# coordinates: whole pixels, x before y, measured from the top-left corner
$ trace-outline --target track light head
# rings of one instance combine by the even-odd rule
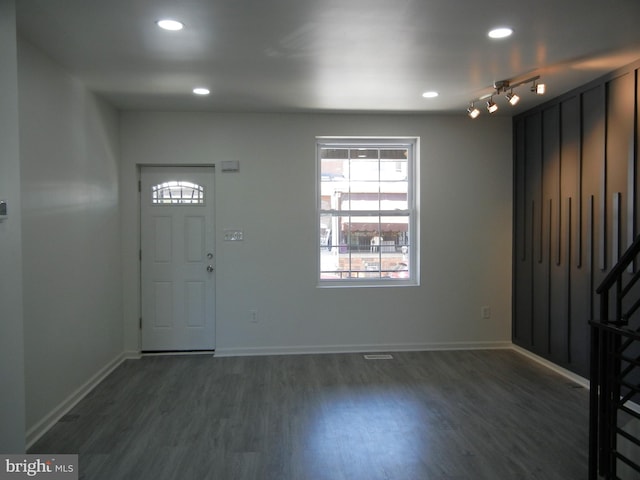
[[[480,114],[480,110],[479,109],[475,107],[473,103],[472,102],[467,110],[467,113],[470,118],[473,119],[477,118]]]
[[[506,96],[507,99],[512,106],[514,106],[520,101],[520,97],[511,90]]]
[[[488,109],[489,113],[493,113],[497,111],[498,109],[498,105],[494,102],[493,101],[492,96],[487,102],[487,111]]]
[[[534,81],[532,86],[530,90],[538,95],[544,95],[546,91],[546,85],[542,83],[537,83],[537,81]]]

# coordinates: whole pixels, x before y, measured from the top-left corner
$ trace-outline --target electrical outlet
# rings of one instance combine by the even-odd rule
[[[249,314],[251,323],[258,323],[258,315],[257,310],[250,310]]]
[[[491,308],[488,306],[482,306],[481,309],[481,318],[484,319],[490,319],[491,317]]]

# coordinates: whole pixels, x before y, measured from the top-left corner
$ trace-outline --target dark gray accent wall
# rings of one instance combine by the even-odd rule
[[[514,343],[583,376],[588,377],[589,353],[589,320],[598,316],[598,300],[594,290],[639,232],[640,208],[638,161],[640,130],[638,119],[640,111],[640,61],[524,113],[514,118],[514,180],[513,339]]]

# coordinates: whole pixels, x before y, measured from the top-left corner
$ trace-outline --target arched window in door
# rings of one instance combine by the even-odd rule
[[[204,187],[194,183],[186,181],[170,181],[151,186],[152,200],[152,204],[161,205],[204,205]]]

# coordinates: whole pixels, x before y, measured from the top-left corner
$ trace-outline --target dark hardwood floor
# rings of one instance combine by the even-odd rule
[[[393,353],[394,360],[365,360],[361,354],[308,355],[220,358],[197,356],[148,357],[123,363],[30,449],[30,453],[78,453],[82,480],[152,479],[272,480],[420,480],[443,479],[584,480],[587,476],[588,414],[588,391],[511,350]]]

